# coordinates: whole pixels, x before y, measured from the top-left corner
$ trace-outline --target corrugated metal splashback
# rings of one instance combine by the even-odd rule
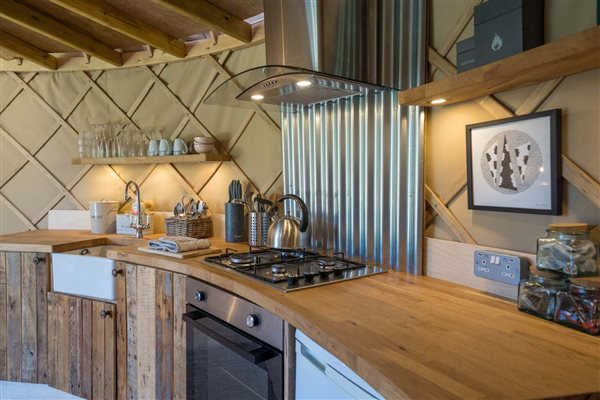
[[[421,258],[423,161],[423,110],[417,107],[399,106],[396,91],[388,90],[376,94],[319,104],[300,110],[282,107],[282,119],[284,178],[284,192],[296,194],[304,199],[309,209],[312,247],[321,250],[345,252],[347,256],[362,259],[417,274],[421,273]],[[384,54],[379,55],[385,63],[379,72],[394,83],[384,82],[387,86],[407,88],[424,82],[426,1],[380,1],[378,33]]]

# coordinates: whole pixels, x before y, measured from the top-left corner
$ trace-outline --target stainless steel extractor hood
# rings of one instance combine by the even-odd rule
[[[367,95],[385,90],[398,89],[399,83],[394,80],[394,72],[389,69],[391,65],[386,47],[392,45],[381,33],[385,26],[387,8],[395,6],[388,0],[264,0],[264,5],[267,65],[242,72],[219,86],[207,98],[205,103],[251,108],[257,103],[268,109],[279,110],[281,106],[300,108],[342,98]]]

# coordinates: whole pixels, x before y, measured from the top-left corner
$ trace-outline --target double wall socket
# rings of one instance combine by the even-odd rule
[[[474,275],[488,279],[498,281],[513,285],[518,285],[521,279],[527,278],[529,263],[528,258],[480,250],[474,251]]]

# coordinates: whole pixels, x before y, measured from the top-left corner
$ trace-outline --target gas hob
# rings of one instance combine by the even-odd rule
[[[343,253],[336,253],[332,256],[324,255],[303,249],[293,250],[259,249],[250,251],[246,253],[227,253],[216,256],[210,256],[203,259],[206,264],[219,267],[245,277],[260,281],[285,292],[303,289],[388,272],[384,268],[374,265],[369,265],[347,259]]]

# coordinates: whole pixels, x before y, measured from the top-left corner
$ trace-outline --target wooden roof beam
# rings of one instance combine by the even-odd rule
[[[248,43],[252,41],[252,29],[251,25],[230,13],[220,8],[205,0],[152,0],[156,3],[164,7],[172,10],[213,28],[243,42]]]
[[[148,44],[178,58],[185,57],[185,43],[181,40],[165,33],[135,16],[126,14],[107,3],[93,0],[50,0],[51,2],[93,21],[105,27],[137,40],[144,44]]]
[[[58,65],[57,60],[55,57],[40,49],[9,34],[3,32],[0,36],[0,48],[8,51],[20,56],[25,59],[30,61],[45,68],[56,70]]]
[[[69,27],[35,10],[21,4],[13,0],[2,0],[0,3],[0,16],[10,21],[68,46],[81,51],[116,66],[122,65],[121,54],[105,44],[100,42],[93,38]]]

